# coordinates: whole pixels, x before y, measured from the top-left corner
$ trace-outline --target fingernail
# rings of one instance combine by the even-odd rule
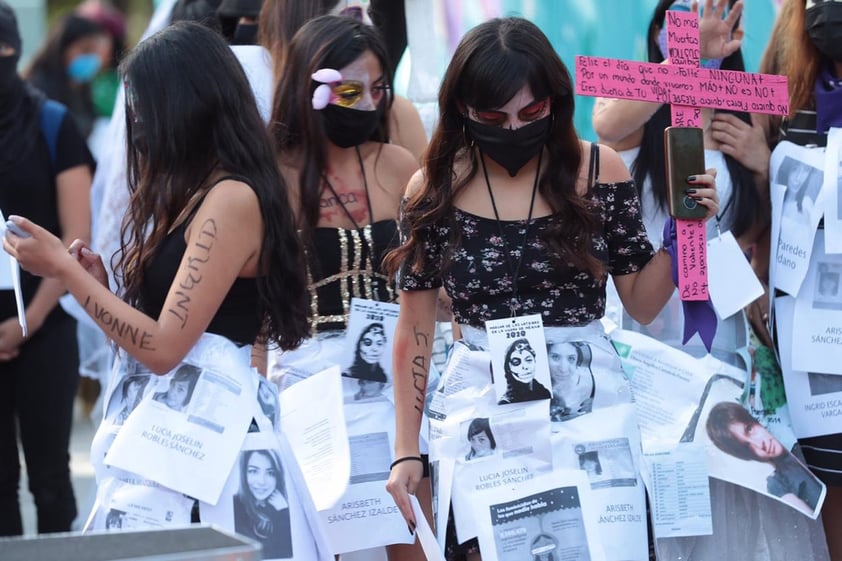
[[[8,220],[15,222],[19,222],[21,219],[21,217],[17,215],[10,215],[8,218]]]
[[[86,256],[93,256],[96,254],[89,249],[84,247],[81,249],[81,253]]]
[[[686,189],[685,192],[685,194],[691,195],[697,192],[697,190],[695,189]]]
[[[413,535],[414,537],[414,527],[413,529],[414,524],[410,521],[409,523],[408,521],[408,528],[410,535]]]
[[[696,181],[696,175],[690,175],[692,176],[688,176],[686,180],[688,182],[692,182]]]

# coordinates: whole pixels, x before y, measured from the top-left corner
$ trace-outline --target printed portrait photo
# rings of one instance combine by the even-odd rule
[[[536,350],[527,338],[515,339],[508,347],[502,360],[506,388],[505,392],[501,397],[498,404],[508,404],[547,399],[551,397],[550,391],[536,378],[537,360]]]
[[[789,450],[740,403],[730,401],[713,404],[704,423],[708,437],[717,450],[729,457],[741,461],[729,465],[708,456],[712,475],[753,489],[782,501],[810,516],[814,516],[824,492],[823,484]],[[728,469],[734,478],[726,477]]]
[[[552,396],[550,404],[550,419],[554,422],[562,422],[582,415],[591,412],[595,393],[595,383],[593,374],[591,370],[592,352],[590,347],[587,343],[579,341],[547,342],[547,352],[552,388]]]
[[[161,392],[156,392],[153,397],[154,401],[162,403],[174,411],[184,412],[189,404],[191,399],[197,382],[201,373],[201,369],[192,365],[181,364],[170,379],[168,390]]]
[[[629,487],[637,485],[637,477],[630,445],[628,438],[615,438],[601,441],[582,442],[574,446],[574,451],[578,458],[578,464],[580,469],[586,472],[592,489],[597,489],[613,487]]]
[[[474,418],[468,423],[467,432],[467,443],[469,449],[465,456],[465,460],[469,461],[492,456],[496,453],[497,445],[494,435],[491,430],[490,423],[488,418]]]
[[[354,346],[352,363],[341,373],[343,377],[353,379],[353,385],[350,396],[346,394],[346,401],[351,402],[378,401],[387,399],[384,392],[391,378],[384,367],[387,348],[391,343],[387,337],[384,323],[376,322],[366,325],[356,338],[356,342]]]
[[[112,394],[106,417],[112,419],[113,424],[117,425],[121,425],[125,422],[129,415],[139,404],[150,379],[150,374],[127,375],[121,382]]]
[[[840,277],[842,277],[842,264],[827,262],[819,262],[817,265],[816,284],[814,289],[813,304],[813,309],[829,309],[842,310],[842,291],[840,291]]]
[[[279,403],[277,391],[273,384],[261,376],[258,386],[258,394],[257,392],[258,401],[261,411],[268,420],[273,428],[277,428],[277,424],[279,419]]]
[[[809,220],[816,200],[819,194],[823,177],[822,171],[790,157],[785,157],[777,173],[776,182],[786,186],[783,205],[783,215],[798,219],[805,222]]]
[[[277,452],[271,449],[256,449],[242,452],[239,460],[240,480],[238,491],[233,497],[234,531],[262,543],[262,559],[290,558],[293,554],[290,519],[290,511],[286,493],[283,467]]]

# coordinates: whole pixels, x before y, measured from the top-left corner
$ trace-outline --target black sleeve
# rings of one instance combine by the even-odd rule
[[[370,14],[372,21],[379,31],[384,40],[391,65],[394,72],[407,46],[407,32],[405,0],[372,0]]]
[[[93,172],[94,164],[94,160],[92,155],[89,150],[86,142],[79,131],[72,117],[68,111],[65,115],[60,126],[56,140],[56,145],[55,174],[57,175],[64,171],[80,165],[88,165]]]

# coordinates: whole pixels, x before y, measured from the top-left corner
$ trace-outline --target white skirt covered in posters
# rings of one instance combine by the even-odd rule
[[[254,539],[262,545],[264,559],[325,560],[331,559],[296,461],[281,430],[277,391],[250,366],[250,347],[238,347],[225,337],[205,333],[181,363],[166,375],[157,376],[121,351],[106,392],[103,418],[92,443],[91,457],[97,482],[97,499],[85,529],[152,529],[185,526],[191,524],[191,513],[197,506],[200,522],[211,523]]]
[[[549,368],[552,398],[543,391],[533,393],[545,397],[512,403],[498,399],[491,370],[492,355],[503,351],[489,348],[485,331],[463,326],[463,340],[456,344],[430,407],[430,453],[435,514],[439,541],[443,544],[451,505],[459,544],[476,537],[484,560],[514,561],[524,559],[626,560],[645,561],[648,557],[644,486],[638,470],[640,439],[630,389],[618,357],[598,321],[583,327],[543,328],[546,351],[534,353],[539,363],[546,355],[547,365],[536,364],[536,370]]]

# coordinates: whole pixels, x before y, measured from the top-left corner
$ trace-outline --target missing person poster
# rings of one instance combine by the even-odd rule
[[[543,477],[523,486],[516,495],[502,489],[487,498],[492,502],[479,501],[475,508],[479,530],[478,537],[484,561],[560,560],[579,561],[592,561],[605,560],[600,546],[595,522],[596,514],[584,497],[590,493],[582,471],[557,470],[549,476]]]
[[[105,457],[105,463],[142,476],[169,488],[211,504],[216,503],[251,423],[258,389],[254,373],[249,366],[248,348],[241,350],[225,338],[205,334],[183,363],[164,376],[156,376],[151,380],[140,402],[128,416]]]

